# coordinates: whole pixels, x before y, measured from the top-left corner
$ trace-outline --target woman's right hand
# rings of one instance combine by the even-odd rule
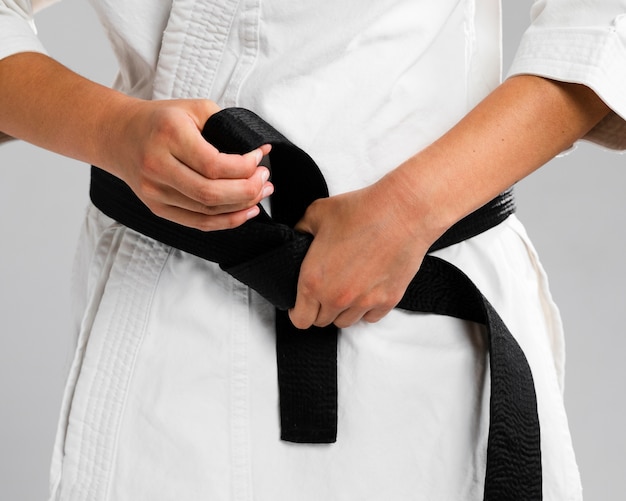
[[[186,226],[208,231],[237,227],[259,213],[258,203],[273,192],[268,169],[258,164],[271,147],[266,145],[244,155],[220,153],[200,135],[207,119],[220,109],[213,101],[205,100],[140,101],[133,100],[130,107],[122,109],[123,117],[107,128],[110,132],[105,140],[111,153],[110,162],[102,167],[125,181],[135,193],[156,215]]]
[[[133,98],[84,78],[43,54],[24,52],[0,59],[0,130],[9,136],[23,139],[39,146],[102,168],[125,181],[143,202],[157,215],[180,224],[206,231],[232,228],[240,225],[258,213],[257,203],[272,192],[273,186],[268,181],[269,171],[258,164],[271,147],[267,145],[245,155],[225,154],[219,152],[201,137],[201,130],[207,119],[220,108],[210,100],[184,100],[150,101]]]

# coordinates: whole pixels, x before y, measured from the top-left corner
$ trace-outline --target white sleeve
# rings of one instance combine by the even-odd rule
[[[583,84],[591,88],[613,111],[587,135],[586,139],[613,149],[626,150],[626,0],[535,0],[531,10],[531,25],[524,35],[508,75],[532,74],[560,81]]]
[[[53,2],[55,0],[0,0],[0,59],[16,53],[29,51],[36,52],[45,53],[45,50],[36,35],[36,30],[33,18],[33,9],[38,10]]]

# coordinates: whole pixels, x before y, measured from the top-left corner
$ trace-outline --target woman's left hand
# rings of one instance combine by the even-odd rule
[[[377,183],[363,189],[315,201],[307,210],[295,229],[314,235],[314,239],[301,267],[295,306],[289,313],[292,323],[302,330],[311,326],[325,326],[333,323],[341,329],[362,320],[376,322],[385,316],[401,299],[410,281],[418,270],[429,245],[427,235],[418,233],[417,215],[408,214],[410,207],[393,177],[389,175]]]

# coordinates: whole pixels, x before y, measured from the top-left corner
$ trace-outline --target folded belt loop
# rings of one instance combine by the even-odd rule
[[[281,418],[281,439],[295,442],[330,443],[337,439],[337,327],[298,330],[289,321],[287,310],[294,305],[299,269],[312,240],[312,236],[295,231],[293,227],[313,200],[329,196],[323,176],[314,161],[303,151],[251,111],[239,108],[228,108],[211,116],[201,133],[221,152],[244,154],[264,144],[272,144],[271,159],[272,181],[276,189],[271,198],[272,218],[262,209],[259,215],[235,229],[205,232],[185,227],[156,216],[139,200],[124,182],[96,167],[92,168],[90,195],[93,203],[108,216],[136,231],[207,260],[219,263],[222,269],[258,292],[276,307],[277,353]],[[542,500],[542,477],[539,423],[534,385],[530,368],[523,352],[494,309],[467,276],[452,264],[427,254],[397,308],[446,315],[484,324],[488,335],[491,376],[490,421],[484,500]],[[430,252],[451,245],[476,235],[498,224],[515,211],[513,196],[509,190],[456,224],[431,247]]]

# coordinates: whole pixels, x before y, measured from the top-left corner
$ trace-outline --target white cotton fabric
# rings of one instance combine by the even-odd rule
[[[272,306],[209,263],[123,228],[91,206],[88,211],[76,261],[75,281],[77,349],[64,397],[51,474],[51,501],[224,500],[480,500],[483,494],[489,391],[484,333],[479,326],[445,317],[394,310],[378,324],[361,323],[342,331],[339,343],[339,441],[330,445],[296,445],[280,441]],[[370,184],[446,131],[498,83],[500,74],[499,0],[226,0],[174,2],[146,0],[93,0],[121,64],[116,88],[141,98],[208,97],[225,106],[244,106],[257,112],[317,159],[333,195]],[[581,488],[562,400],[564,354],[562,326],[539,261],[518,219],[512,218],[480,236],[436,253],[466,271],[496,308],[526,353],[535,378],[541,426],[545,501],[581,500]],[[590,37],[585,65],[607,68],[605,78],[588,80],[615,111],[610,129],[623,126],[625,97],[613,90],[624,84],[603,51],[620,56],[624,25],[616,21],[624,2],[548,2],[536,2],[533,12],[535,23],[524,39],[515,72],[543,74],[542,54],[535,41],[553,34],[557,43],[562,25],[575,34],[583,17],[605,36]],[[0,47],[4,56],[37,46],[29,1],[1,0],[0,5]],[[562,63],[557,77],[587,83],[584,71],[573,74],[576,64]],[[602,16],[586,16],[602,4]],[[598,141],[615,143],[600,131]]]
[[[18,0],[0,0],[0,60],[15,53],[30,51],[35,52],[45,53],[44,47],[36,36],[36,30],[33,18],[33,9],[30,1]]]
[[[78,348],[65,396],[52,473],[52,498],[56,500],[187,500],[360,499],[482,499],[489,395],[483,329],[446,317],[395,311],[376,325],[360,324],[342,332],[339,347],[339,440],[333,445],[298,445],[280,442],[272,307],[211,264],[164,246],[119,225],[92,207],[87,217],[77,269],[77,302],[83,304]],[[579,480],[562,404],[555,359],[560,359],[561,329],[558,314],[547,292],[545,277],[520,223],[513,217],[495,229],[437,254],[465,269],[494,304],[517,337],[533,368],[541,411],[544,499],[580,499]]]
[[[626,74],[626,0],[590,2],[586,0],[535,0],[531,12],[532,24],[523,37],[509,74],[534,74],[562,81],[584,84],[591,88],[614,110],[587,135],[587,139],[609,148],[622,150],[626,149]]]

